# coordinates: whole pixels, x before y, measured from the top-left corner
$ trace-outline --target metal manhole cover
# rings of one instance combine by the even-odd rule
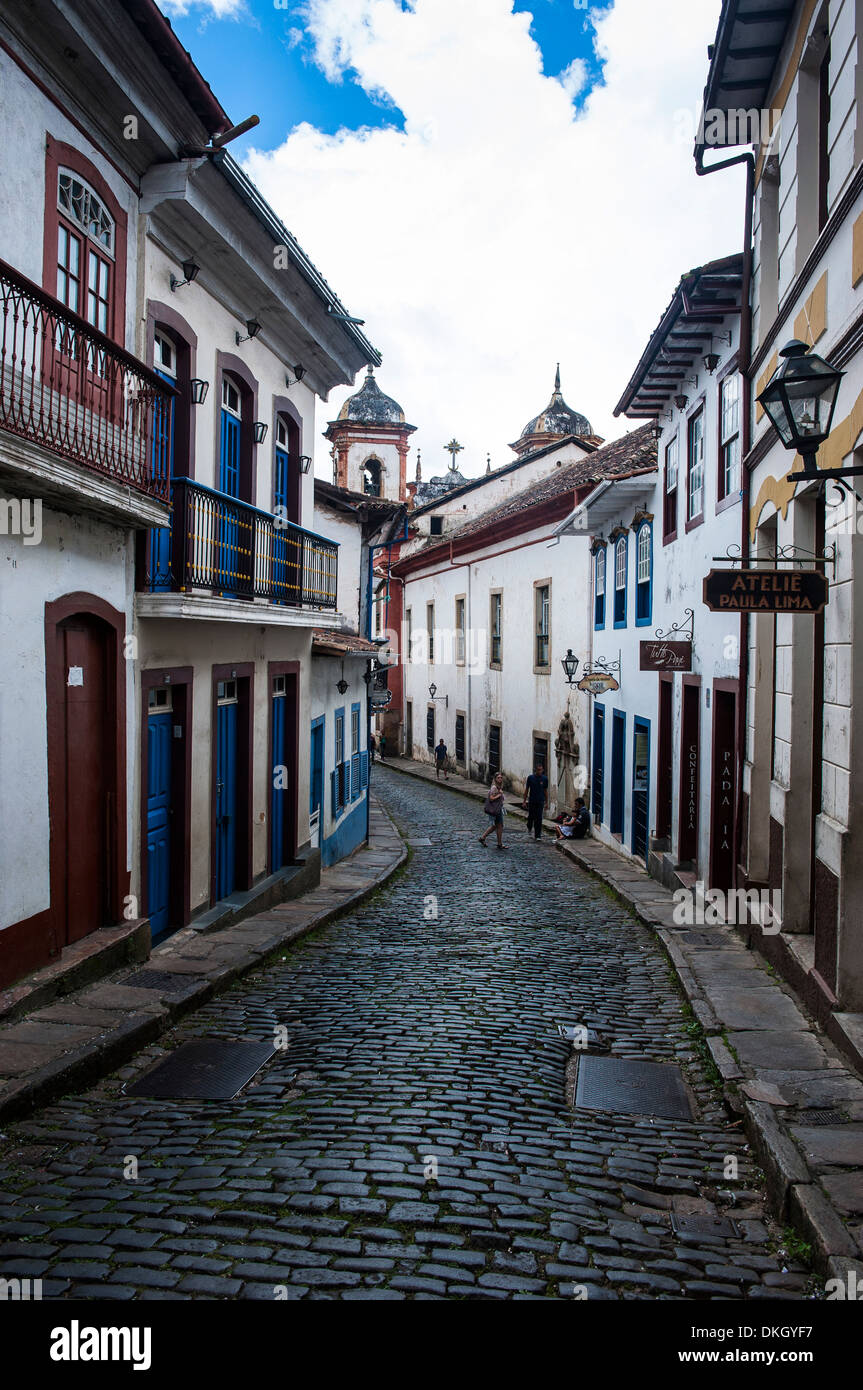
[[[168,992],[176,992],[188,986],[191,982],[189,976],[174,972],[162,972],[144,969],[122,980],[122,985],[138,988],[156,989]]]
[[[708,1214],[696,1214],[682,1215],[672,1212],[671,1221],[672,1230],[678,1234],[699,1237],[736,1238],[739,1234],[738,1229],[733,1221],[727,1218]]]
[[[692,1120],[693,1116],[690,1100],[679,1067],[673,1065],[587,1055],[579,1059],[575,1107],[604,1110],[621,1113],[654,1115],[661,1118]]]
[[[800,1111],[800,1123],[807,1125],[824,1126],[843,1124],[847,1123],[849,1119],[848,1113],[837,1109],[817,1109]]]
[[[213,1100],[234,1098],[276,1050],[271,1042],[230,1042],[217,1040],[190,1042],[182,1045],[170,1056],[126,1089],[126,1094],[161,1099]]]

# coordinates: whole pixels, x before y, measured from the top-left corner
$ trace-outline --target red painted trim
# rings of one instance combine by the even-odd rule
[[[289,519],[298,525],[302,525],[302,475],[300,471],[299,459],[303,452],[303,420],[294,403],[284,396],[273,396],[272,401],[272,415],[271,430],[272,434],[271,467],[271,508],[275,508],[275,498],[274,494],[276,473],[274,459],[277,416],[281,415],[286,418],[288,429],[288,456],[291,467],[290,488],[288,503]]]
[[[106,335],[122,347],[126,347],[125,317],[127,245],[127,216],[100,171],[82,152],[48,134],[46,138],[45,201],[42,284],[47,293],[56,296],[56,275],[59,227],[62,216],[57,205],[58,170],[62,165],[79,174],[103,200],[115,223],[115,237],[114,258],[111,276],[110,317]],[[81,268],[82,291],[86,284],[86,262]],[[83,303],[79,306],[80,316],[86,320]]]
[[[289,825],[288,842],[289,859],[296,861],[298,850],[299,800],[298,796],[300,683],[301,663],[297,661],[270,661],[267,666],[268,730],[268,761],[269,775],[267,785],[268,814],[274,765],[273,726],[274,701],[272,696],[273,678],[279,676],[286,675],[287,699],[292,701],[291,733],[289,741],[288,784],[293,794]],[[275,872],[272,860],[272,835],[267,833],[267,864],[269,873]]]
[[[97,596],[83,592],[74,592],[45,605],[46,704],[50,846],[49,850],[52,924],[59,947],[65,946],[67,913],[65,859],[66,820],[69,813],[62,756],[65,743],[64,686],[59,625],[76,614],[86,614],[101,619],[113,632],[113,652],[109,647],[108,660],[113,663],[114,681],[109,686],[113,699],[111,715],[113,730],[113,791],[115,802],[115,816],[109,848],[111,863],[108,876],[109,912],[115,924],[124,921],[124,901],[129,892],[129,872],[126,866],[126,665],[122,655],[126,616]]]
[[[146,326],[146,361],[149,368],[154,368],[155,352],[155,331],[164,330],[178,345],[177,386],[180,393],[175,400],[174,436],[174,472],[176,476],[195,477],[196,407],[191,403],[189,382],[197,375],[197,336],[185,319],[171,307],[158,301],[148,300]]]
[[[13,984],[26,975],[44,966],[60,955],[62,945],[58,942],[52,912],[49,908],[29,918],[12,924],[0,931],[0,988],[5,988]]]
[[[172,814],[179,806],[180,816],[172,815],[171,842],[171,925],[186,926],[191,918],[190,886],[191,864],[191,765],[194,667],[164,667],[141,672],[140,787],[140,893],[141,915],[146,916],[149,912],[146,837],[147,832],[148,762],[148,694],[151,689],[164,687],[169,675],[171,689],[182,691],[182,710],[174,706],[174,712],[183,728],[182,748],[178,757],[172,756]],[[179,779],[182,785],[182,795],[178,798],[174,792]],[[182,865],[182,874],[178,877],[173,869],[178,862]]]
[[[257,506],[256,486],[257,482],[257,446],[254,441],[253,425],[258,418],[258,382],[246,364],[234,354],[216,350],[215,406],[216,471],[214,486],[218,489],[218,442],[221,436],[220,430],[222,402],[222,378],[225,371],[236,379],[240,387],[242,424],[241,433],[240,499]]]
[[[237,783],[237,813],[238,827],[236,849],[237,889],[241,891],[252,887],[253,839],[252,813],[253,809],[254,686],[255,662],[214,664],[211,669],[211,836],[210,903],[213,907],[217,903],[216,844],[216,811],[217,805],[216,784],[217,762],[217,685],[219,681],[236,679],[238,683],[238,700],[241,718],[245,726],[245,740],[242,726],[238,731],[238,755],[247,766],[240,768]]]

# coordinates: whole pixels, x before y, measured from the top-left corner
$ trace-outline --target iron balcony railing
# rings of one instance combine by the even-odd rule
[[[274,603],[336,610],[337,602],[338,544],[186,477],[173,479],[172,526],[151,532],[148,588],[153,592],[202,590],[240,598],[264,598]]]
[[[170,435],[161,425],[173,409],[174,388],[75,313],[4,262],[0,260],[0,302],[2,306],[2,338],[0,342],[0,428],[45,447],[53,453],[165,502],[170,496]]]

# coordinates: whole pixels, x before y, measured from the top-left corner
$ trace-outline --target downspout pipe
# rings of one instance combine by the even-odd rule
[[[751,447],[752,419],[750,376],[752,356],[752,310],[751,301],[755,180],[755,157],[751,151],[705,166],[703,162],[705,150],[703,145],[697,143],[695,150],[696,173],[703,177],[739,164],[746,165],[745,217],[741,298],[739,369],[744,381],[741,432],[741,548],[742,565],[747,565],[750,558],[750,474],[745,462]],[[747,726],[750,621],[748,612],[740,612],[739,690],[736,737],[738,747],[737,788],[733,876],[734,886],[739,887],[739,869],[741,862],[743,826],[743,777],[745,765]]]

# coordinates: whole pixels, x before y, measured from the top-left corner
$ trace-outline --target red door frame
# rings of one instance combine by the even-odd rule
[[[212,665],[211,714],[211,779],[210,844],[210,906],[217,903],[216,823],[217,801],[216,787],[218,724],[217,687],[220,681],[236,679],[238,684],[238,697],[240,728],[238,732],[238,754],[244,761],[243,775],[237,775],[237,818],[242,829],[237,832],[236,855],[236,878],[238,892],[252,887],[253,843],[253,826],[252,821],[253,799],[254,692],[255,662],[216,664]]]
[[[129,894],[130,873],[126,866],[126,665],[123,655],[126,616],[95,595],[77,591],[45,604],[46,700],[50,849],[51,915],[55,941],[61,949],[65,942],[67,905],[64,853],[68,812],[65,779],[61,761],[65,744],[62,653],[59,626],[67,619],[80,614],[98,618],[105,623],[113,635],[108,645],[109,670],[113,666],[114,678],[107,681],[111,706],[113,769],[109,777],[114,803],[112,830],[109,841],[108,902],[109,915],[115,923],[123,922],[125,901]]]
[[[669,839],[672,833],[673,815],[673,717],[674,683],[673,673],[659,673],[658,692],[657,743],[656,834],[658,839]]]
[[[740,693],[740,683],[738,679],[727,678],[713,680],[710,771],[711,775],[710,826],[709,835],[709,861],[707,867],[707,875],[710,887],[717,886],[729,889],[735,886],[737,873],[735,848],[736,843],[738,808],[738,789],[732,784],[731,874],[729,884],[714,884],[714,870],[715,838],[718,827],[718,820],[716,804],[716,757],[717,711],[716,692],[733,694],[735,700],[733,729],[732,777],[736,783],[739,755],[739,733],[738,718]]]
[[[149,911],[146,836],[147,817],[148,717],[148,698],[150,690],[167,686],[181,693],[182,707],[177,711],[183,732],[181,746],[177,749],[172,739],[171,773],[172,779],[172,812],[179,809],[180,814],[171,816],[171,862],[170,915],[172,925],[185,926],[190,921],[191,815],[191,769],[193,690],[193,667],[175,667],[142,671],[141,676],[140,785],[140,916],[147,916]],[[182,785],[182,796],[175,796],[175,789]],[[176,872],[175,865],[182,865],[182,875]]]
[[[678,835],[677,858],[679,863],[693,861],[697,866],[700,825],[701,722],[700,675],[684,674],[682,678],[683,686],[681,703],[680,738],[680,782],[678,816]],[[684,828],[684,819],[687,803],[687,773],[689,762],[684,742],[687,731],[685,724],[686,690],[694,687],[698,694],[698,707],[695,731],[696,760],[695,773],[696,795],[696,813],[694,829]],[[683,853],[692,849],[692,853]]]

